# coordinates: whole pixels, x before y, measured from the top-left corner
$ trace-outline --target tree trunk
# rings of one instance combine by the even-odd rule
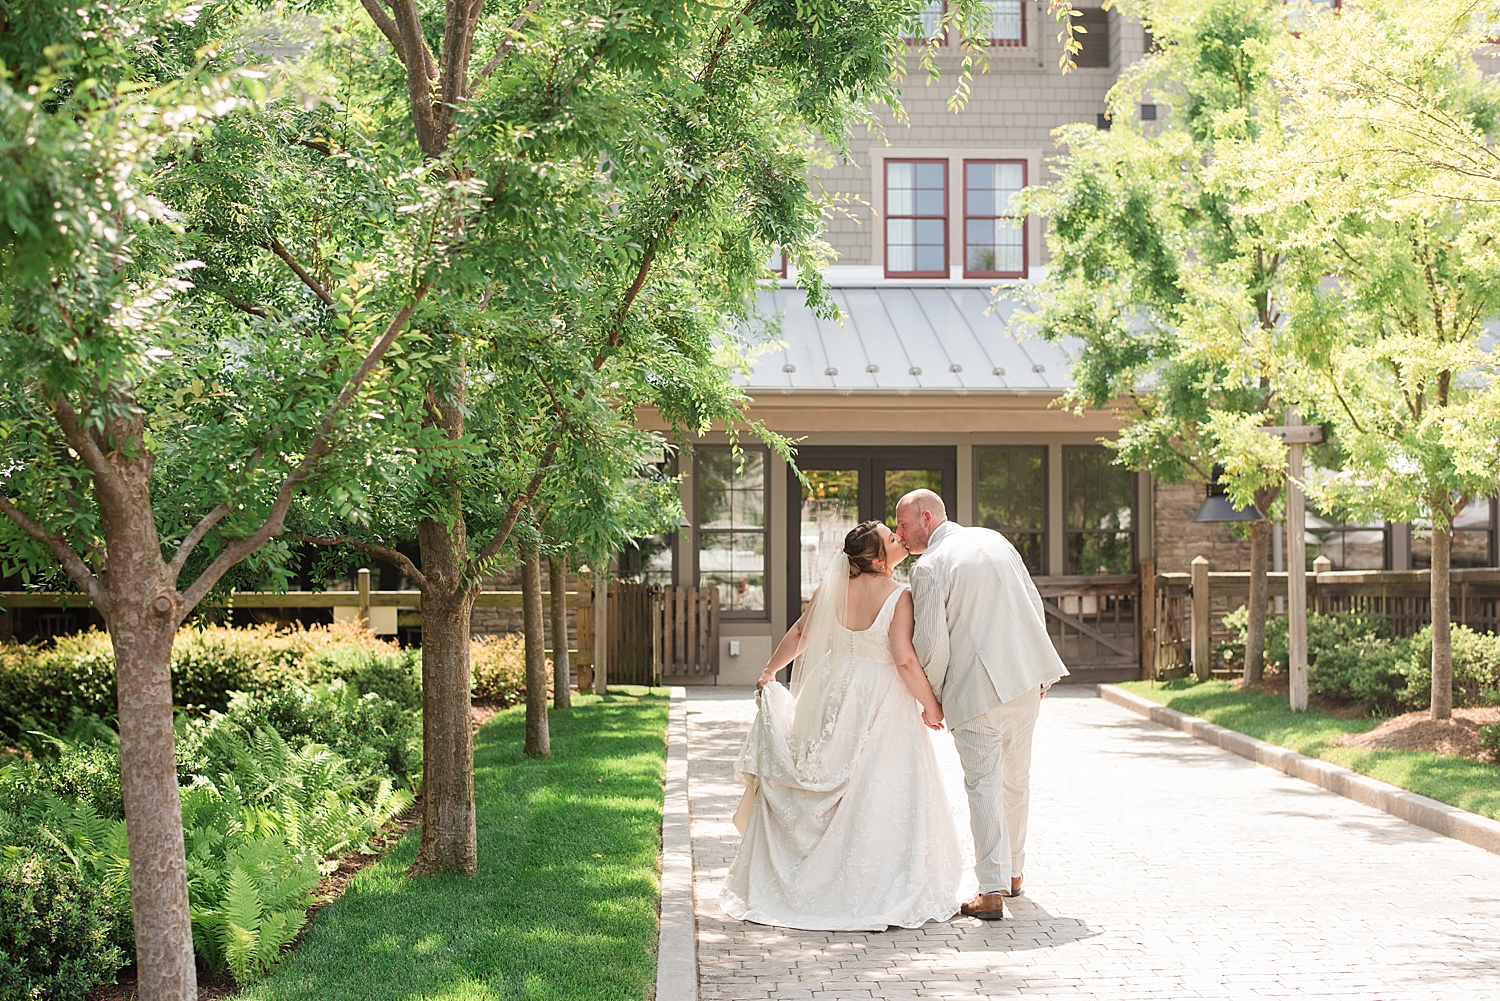
[[[185,861],[185,848],[175,754],[170,663],[175,632],[184,612],[173,574],[162,558],[150,490],[154,458],[144,446],[139,423],[126,419],[112,422],[107,435],[125,447],[106,456],[110,474],[93,476],[107,548],[105,619],[115,657],[122,788],[129,856],[139,998],[143,1001],[197,1001],[197,987]]]
[[[569,643],[567,609],[567,565],[564,557],[549,558],[551,603],[550,622],[553,646],[553,708],[559,710],[571,709]]]
[[[473,776],[473,749],[470,689],[470,634],[474,589],[466,587],[451,589],[432,587],[423,592],[422,664],[423,670],[423,823],[419,854],[412,868],[418,874],[457,872],[473,876],[477,869],[477,839]],[[424,522],[420,531],[423,541],[424,575],[430,565],[428,536],[443,533],[442,526]]]
[[[197,987],[190,919],[181,807],[175,758],[170,661],[175,629],[175,615],[158,613],[139,596],[130,605],[116,604],[107,623],[116,663],[121,775],[131,876],[131,895],[139,995],[142,1001],[197,1001]],[[160,592],[159,588],[140,590],[147,599]],[[123,582],[117,567],[111,575],[111,583]]]
[[[1247,634],[1244,655],[1243,679],[1247,685],[1262,680],[1267,615],[1269,546],[1271,533],[1270,522],[1262,520],[1250,523],[1251,556],[1249,585]]]
[[[548,672],[546,664],[540,557],[534,548],[522,547],[523,569],[523,629],[525,644],[526,682],[525,754],[537,757],[550,757],[550,739],[547,717],[547,696]]]
[[[1435,720],[1449,720],[1453,714],[1450,585],[1451,539],[1451,525],[1442,525],[1435,511],[1431,538],[1432,548],[1432,565],[1430,591],[1432,630],[1432,667],[1431,718]]]

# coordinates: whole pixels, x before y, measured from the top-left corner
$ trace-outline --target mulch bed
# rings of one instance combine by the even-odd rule
[[[1460,756],[1480,761],[1493,761],[1490,752],[1480,744],[1480,728],[1500,721],[1500,707],[1455,708],[1450,721],[1433,721],[1428,710],[1421,710],[1390,718],[1371,730],[1346,735],[1334,741],[1334,746],[1379,749],[1383,748],[1430,751],[1440,754]],[[1311,694],[1309,704],[1330,717],[1345,719],[1368,717],[1370,713],[1355,702]],[[1240,680],[1232,687],[1287,698],[1289,689],[1289,678],[1285,673],[1269,674],[1261,681],[1247,686]]]
[[[1334,742],[1336,746],[1364,748],[1389,748],[1430,751],[1447,755],[1454,755],[1481,761],[1492,761],[1488,750],[1480,744],[1480,727],[1500,722],[1500,708],[1454,708],[1452,720],[1434,721],[1427,710],[1408,713],[1388,720],[1372,730],[1361,733],[1345,735]]]
[[[1368,717],[1370,713],[1354,701],[1327,697],[1319,694],[1309,693],[1309,705],[1328,716],[1341,719],[1352,719]],[[1261,681],[1246,685],[1242,679],[1231,682],[1234,690],[1244,690],[1273,695],[1285,699],[1289,698],[1289,675],[1280,672],[1265,675]]]

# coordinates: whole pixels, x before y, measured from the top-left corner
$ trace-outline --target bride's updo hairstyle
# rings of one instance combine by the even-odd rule
[[[847,534],[844,541],[843,550],[849,562],[850,579],[854,579],[862,574],[878,572],[874,564],[876,560],[884,558],[884,543],[878,530],[884,523],[876,521],[867,521],[859,524]]]

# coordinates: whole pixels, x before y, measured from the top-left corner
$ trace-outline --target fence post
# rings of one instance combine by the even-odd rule
[[[1156,597],[1154,561],[1141,561],[1139,569],[1140,586],[1138,604],[1139,639],[1142,680],[1149,680],[1155,676],[1156,633]]]
[[[1319,575],[1331,571],[1331,560],[1325,555],[1320,554],[1313,562],[1312,578],[1310,582],[1312,587],[1313,609],[1316,614],[1329,614],[1328,604],[1319,585]]]
[[[1192,596],[1191,601],[1191,657],[1194,674],[1199,680],[1207,680],[1211,677],[1210,619],[1209,561],[1200,554],[1191,561]]]
[[[606,694],[609,662],[610,642],[608,606],[609,602],[609,581],[605,568],[606,560],[600,560],[600,565],[594,576],[593,604],[594,635],[593,668],[593,691],[600,695]]]
[[[358,617],[366,629],[370,628],[370,583],[371,573],[368,568],[360,568],[357,573],[359,600]]]

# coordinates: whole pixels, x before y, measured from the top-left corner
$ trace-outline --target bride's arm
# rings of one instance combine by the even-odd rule
[[[756,684],[757,690],[762,689],[773,680],[777,672],[789,664],[805,650],[806,642],[804,631],[805,613],[788,631],[776,649]]]
[[[891,626],[890,634],[892,655],[899,674],[913,696],[921,705],[924,722],[935,729],[941,725],[942,711],[914,648],[912,640],[914,627],[914,607],[911,593],[908,589],[898,599]]]

